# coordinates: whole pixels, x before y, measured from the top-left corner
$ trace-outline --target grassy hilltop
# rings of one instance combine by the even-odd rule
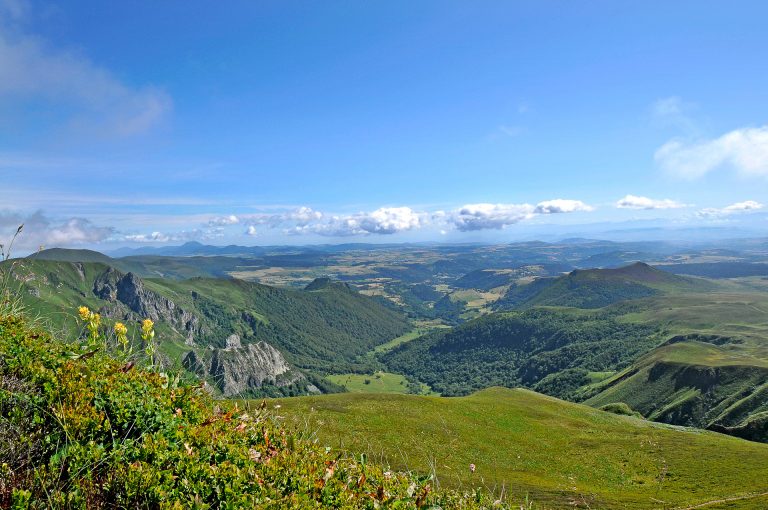
[[[465,397],[449,398],[406,395],[376,395],[344,394],[279,400],[286,422],[315,430],[321,443],[358,453],[365,452],[398,468],[435,473],[442,487],[469,487],[479,484],[503,490],[515,500],[524,500],[526,494],[542,508],[685,508],[727,498],[741,498],[726,508],[765,508],[768,502],[768,485],[764,475],[768,467],[768,445],[741,440],[712,432],[678,428],[609,413],[524,390],[493,388]],[[475,463],[476,471],[472,474],[469,465]]]

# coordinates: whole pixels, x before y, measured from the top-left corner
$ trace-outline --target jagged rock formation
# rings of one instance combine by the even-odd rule
[[[132,273],[123,274],[111,267],[94,280],[93,291],[96,296],[111,303],[121,303],[140,317],[149,318],[156,322],[162,321],[170,325],[185,336],[187,344],[194,345],[195,336],[201,332],[199,317],[179,307],[172,301],[146,288],[140,278]]]
[[[242,347],[241,341],[239,335],[233,334],[226,339],[225,344],[225,349],[228,350],[234,349]]]
[[[263,341],[242,346],[238,335],[231,335],[226,342],[227,347],[223,349],[213,349],[205,353],[190,351],[183,357],[182,365],[199,376],[213,379],[215,384],[225,397],[246,394],[266,384],[278,386],[287,386],[304,378],[303,374],[293,371],[281,353],[272,346]]]

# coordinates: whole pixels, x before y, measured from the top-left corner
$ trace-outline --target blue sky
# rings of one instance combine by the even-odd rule
[[[764,2],[545,2],[351,2],[45,2],[0,0],[0,234],[5,238],[23,220],[27,225],[21,245],[102,246],[177,243],[192,239],[214,244],[262,244],[289,243],[510,240],[554,229],[609,222],[693,226],[768,225],[760,210],[768,203],[768,69],[766,61],[768,5]]]

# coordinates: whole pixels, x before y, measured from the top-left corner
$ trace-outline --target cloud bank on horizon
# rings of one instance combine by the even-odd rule
[[[20,240],[19,246],[40,247],[110,244],[164,244],[197,241],[214,242],[240,232],[242,236],[259,238],[264,231],[277,230],[288,236],[316,236],[334,239],[377,236],[384,237],[422,229],[433,229],[445,234],[451,231],[463,233],[506,229],[511,226],[537,218],[552,215],[595,212],[597,208],[578,200],[554,199],[532,204],[497,204],[485,203],[467,204],[452,210],[418,211],[408,207],[382,207],[370,212],[361,212],[344,215],[324,213],[305,206],[281,212],[214,216],[190,229],[167,232],[124,232],[110,226],[100,226],[84,218],[71,218],[55,221],[39,210],[28,216],[6,212],[0,213],[0,232],[10,233],[20,225],[25,225],[25,238]],[[698,210],[690,219],[722,221],[734,215],[753,213],[765,209],[763,204],[752,199],[717,208],[709,207]],[[671,200],[628,195],[613,204],[612,208],[642,210],[687,208],[691,206]]]

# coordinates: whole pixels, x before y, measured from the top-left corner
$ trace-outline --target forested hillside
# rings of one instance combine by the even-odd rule
[[[659,342],[658,327],[621,323],[607,316],[563,311],[533,310],[520,313],[498,313],[477,319],[447,331],[436,331],[400,346],[381,358],[392,371],[399,371],[424,382],[444,395],[462,395],[491,386],[513,387],[519,385],[535,388],[540,387],[553,395],[567,397],[573,390],[589,381],[588,373],[622,368]]]
[[[403,334],[410,329],[404,317],[396,311],[382,305],[375,299],[361,295],[346,286],[321,282],[305,290],[280,289],[239,280],[195,278],[185,280],[163,279],[142,279],[131,273],[126,274],[101,263],[62,262],[41,260],[25,260],[2,263],[0,269],[18,289],[23,301],[42,314],[56,327],[75,336],[81,333],[75,312],[79,306],[88,306],[109,321],[125,321],[134,336],[138,320],[149,317],[157,323],[160,352],[171,364],[180,363],[192,352],[196,357],[189,362],[213,362],[208,351],[265,342],[278,349],[291,366],[315,372],[369,370],[369,364],[362,356],[378,345]],[[213,377],[210,369],[203,370],[202,375]]]

